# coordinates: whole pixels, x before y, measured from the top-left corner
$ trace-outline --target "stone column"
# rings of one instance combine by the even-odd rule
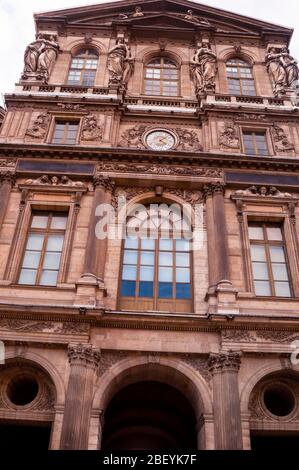
[[[238,381],[238,373],[241,362],[241,353],[229,351],[216,354],[211,354],[209,358],[209,368],[213,378],[213,398],[215,425],[215,449],[220,450],[242,450],[243,446],[242,439],[242,431],[241,422],[240,403]]]
[[[99,239],[96,234],[96,226],[98,222],[98,216],[96,211],[99,206],[105,204],[110,205],[112,200],[112,193],[114,185],[109,178],[101,175],[95,176],[93,181],[95,189],[94,197],[91,212],[89,230],[84,264],[83,277],[92,277],[97,279],[102,283],[104,279],[104,275],[107,246],[107,237]]]
[[[224,197],[225,188],[223,184],[218,183],[213,185],[213,205],[215,228],[215,245],[217,253],[218,268],[217,271],[217,283],[224,281],[226,282],[230,280],[229,263],[229,256],[228,245],[227,230],[225,214]]]
[[[206,207],[206,215],[207,237],[208,258],[209,274],[209,287],[216,286],[217,268],[217,260],[215,254],[215,248],[216,244],[215,239],[215,224],[214,220],[213,199],[213,185],[206,185],[204,188],[204,196]]]
[[[70,373],[67,390],[61,438],[60,449],[65,450],[84,450],[88,449],[89,427],[92,404],[94,383],[97,369],[100,359],[100,350],[93,348],[91,344],[68,345],[68,356],[70,364]]]
[[[1,171],[0,174],[0,229],[1,229],[4,219],[8,203],[11,190],[15,181],[15,177],[14,173],[7,171]]]

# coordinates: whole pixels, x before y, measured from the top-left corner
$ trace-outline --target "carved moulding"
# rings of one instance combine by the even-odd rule
[[[79,181],[72,181],[69,177],[64,175],[62,176],[56,176],[42,175],[42,176],[34,180],[33,179],[29,179],[25,181],[25,185],[51,186],[69,187],[84,188],[85,188],[85,186],[83,182]]]
[[[136,125],[133,127],[125,130],[121,135],[121,139],[117,146],[125,148],[143,149],[147,149],[144,140],[144,135],[150,130],[154,130],[158,128],[155,126]],[[203,148],[200,142],[197,134],[194,130],[186,128],[172,128],[168,130],[170,130],[176,134],[177,140],[177,144],[174,150],[185,151],[202,151]]]
[[[164,192],[174,195],[182,199],[187,203],[194,205],[202,201],[203,197],[201,191],[193,190],[195,191],[190,190],[180,189],[165,188],[160,186],[158,187],[117,187],[114,196],[114,205],[117,206],[117,199],[122,196],[128,201],[137,196],[151,192],[155,192],[157,195],[157,190],[159,187],[159,195],[163,195]]]
[[[57,334],[63,334],[67,335],[78,334],[88,334],[90,329],[90,325],[88,324],[76,322],[58,322],[36,321],[17,319],[12,319],[2,318],[0,321],[0,330],[10,331],[14,332],[37,333],[44,333],[42,332]]]
[[[229,330],[221,330],[221,337],[223,342],[238,342],[255,343],[263,341],[274,343],[286,343],[291,342],[299,338],[299,332],[284,331],[278,330],[261,330],[253,331],[237,329]]]
[[[142,173],[146,174],[163,175],[189,176],[198,177],[214,178],[216,179],[223,178],[224,174],[222,170],[217,168],[201,168],[189,166],[177,166],[173,165],[169,166],[163,165],[150,165],[134,163],[122,163],[100,162],[97,168],[97,172],[112,172],[131,173],[138,174]]]
[[[5,169],[5,170],[9,168],[9,169],[14,170],[16,166],[17,162],[17,159],[15,158],[11,158],[7,159],[0,159],[0,170]]]

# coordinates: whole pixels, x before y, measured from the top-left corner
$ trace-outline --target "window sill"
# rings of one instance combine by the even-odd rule
[[[169,311],[151,311],[129,310],[113,310],[107,311],[106,309],[104,316],[110,315],[131,316],[161,317],[184,318],[206,318],[206,316],[198,315],[197,315],[193,312],[183,313],[185,312],[177,313],[179,312],[174,313]]]
[[[299,301],[299,297],[291,296],[293,297],[286,297],[266,296],[256,296],[254,293],[250,292],[242,292],[238,294],[238,299],[241,300],[245,299],[245,300],[266,301],[276,301],[274,302],[281,301],[288,302],[292,301],[293,302],[297,302]]]
[[[70,290],[74,291],[76,289],[76,285],[74,284],[58,284],[55,286],[46,286],[34,285],[18,284],[12,283],[9,281],[2,281],[4,280],[0,281],[0,287],[8,287],[20,290],[20,289],[24,289],[29,290],[27,289],[42,290],[48,290],[48,289],[52,291],[55,290]]]

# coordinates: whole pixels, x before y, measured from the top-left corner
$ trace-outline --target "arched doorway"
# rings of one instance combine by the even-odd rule
[[[187,399],[179,390],[165,383],[154,381],[141,381],[127,386],[118,391],[111,400],[106,410],[102,446],[103,450],[151,450],[187,448],[196,450],[197,446],[196,419],[191,405]]]

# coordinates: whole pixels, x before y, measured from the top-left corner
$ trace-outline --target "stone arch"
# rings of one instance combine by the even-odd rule
[[[6,356],[6,360],[9,361],[15,359],[25,359],[34,366],[38,366],[40,368],[49,376],[53,383],[55,387],[56,393],[56,405],[64,405],[65,401],[65,396],[66,392],[64,383],[62,378],[60,374],[55,367],[49,360],[37,353],[32,351],[26,351],[19,355],[12,352],[8,352]]]
[[[276,360],[269,364],[264,365],[253,374],[245,384],[242,391],[241,390],[240,399],[241,413],[248,413],[249,402],[251,394],[255,387],[261,380],[265,378],[269,375],[275,373],[279,374],[281,372],[288,370],[282,364],[278,358]],[[299,373],[299,365],[290,369]]]
[[[254,54],[251,50],[250,52],[243,48],[240,52],[236,52],[234,48],[229,48],[224,50],[219,54],[218,59],[226,63],[229,59],[236,58],[238,58],[245,61],[252,67],[253,67],[255,63],[259,61],[259,60],[256,54]]]
[[[151,355],[144,355],[134,358],[130,358],[122,360],[110,368],[101,376],[97,382],[93,402],[93,409],[105,410],[108,404],[114,395],[125,386],[131,384],[144,380],[154,379],[172,386],[183,393],[189,401],[193,408],[197,421],[202,414],[213,414],[213,409],[211,392],[204,378],[192,367],[177,359],[165,357],[151,358]]]
[[[142,51],[136,56],[136,60],[141,62],[145,65],[152,59],[155,57],[164,56],[162,57],[167,57],[172,60],[176,63],[179,68],[182,64],[188,60],[187,57],[182,57],[182,55],[177,52],[170,49],[163,51],[157,48],[153,50],[152,48],[147,48]]]
[[[63,51],[69,53],[73,56],[79,52],[82,48],[85,48],[94,49],[98,55],[99,56],[105,53],[107,53],[107,49],[103,43],[97,40],[93,40],[91,44],[86,44],[82,39],[78,39],[70,42],[67,46]]]

